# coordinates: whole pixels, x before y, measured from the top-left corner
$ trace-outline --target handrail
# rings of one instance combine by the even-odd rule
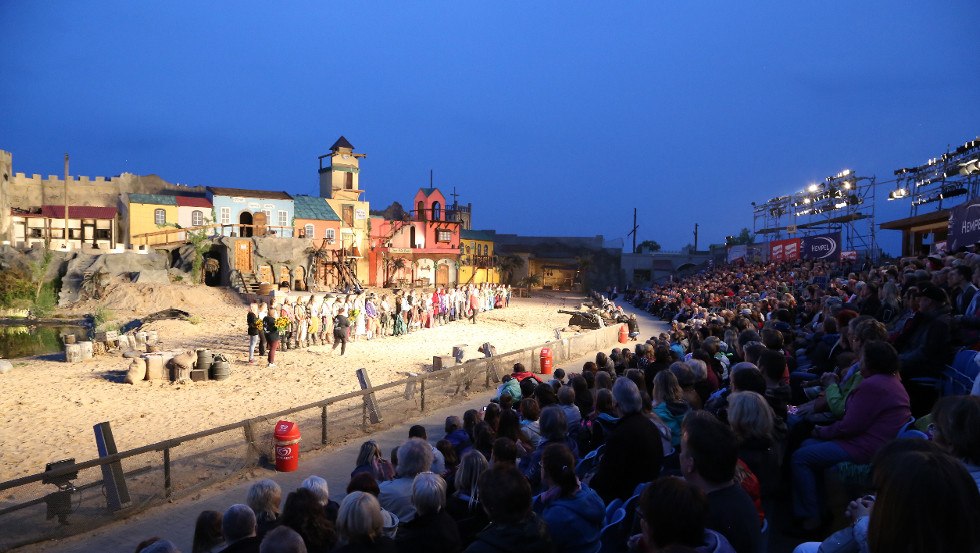
[[[236,228],[244,227],[253,229],[260,228],[268,230],[285,230],[296,231],[295,227],[266,225],[261,225],[234,223],[229,223],[221,224],[215,223],[213,224],[179,228],[173,227],[151,232],[136,234],[131,236],[130,242],[134,243],[141,239],[144,243],[143,245],[150,245],[147,239],[157,236],[167,236],[174,233],[187,233],[201,231],[206,231],[215,229]]]

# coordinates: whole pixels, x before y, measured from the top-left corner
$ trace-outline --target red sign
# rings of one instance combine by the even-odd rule
[[[845,261],[856,261],[858,257],[857,251],[853,250],[849,250],[841,252],[841,259]]]
[[[770,242],[770,261],[774,262],[793,261],[799,260],[800,256],[800,239],[784,239]]]

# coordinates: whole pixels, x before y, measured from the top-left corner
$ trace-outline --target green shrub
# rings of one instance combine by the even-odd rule
[[[196,315],[192,315],[188,318],[188,322],[189,322],[194,325],[200,324],[203,320],[200,316],[195,314]]]

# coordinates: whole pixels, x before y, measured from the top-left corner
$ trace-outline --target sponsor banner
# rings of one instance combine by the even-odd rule
[[[953,252],[963,247],[971,245],[980,240],[980,200],[974,200],[951,209],[948,227],[947,250]]]
[[[738,260],[744,260],[747,256],[747,245],[735,245],[728,248],[727,257],[727,262],[732,263]]]
[[[795,261],[800,259],[800,239],[790,239],[778,240],[769,242],[770,260],[772,262]]]
[[[841,260],[846,261],[856,261],[858,257],[858,254],[856,250],[849,250],[841,252]]]
[[[803,237],[801,241],[801,251],[800,256],[802,259],[815,260],[839,260],[841,255],[841,234],[839,232],[822,235]]]

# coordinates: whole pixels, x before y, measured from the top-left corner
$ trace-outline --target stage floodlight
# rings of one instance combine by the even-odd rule
[[[820,190],[820,185],[815,183],[808,185],[808,192],[813,193],[814,193]]]

